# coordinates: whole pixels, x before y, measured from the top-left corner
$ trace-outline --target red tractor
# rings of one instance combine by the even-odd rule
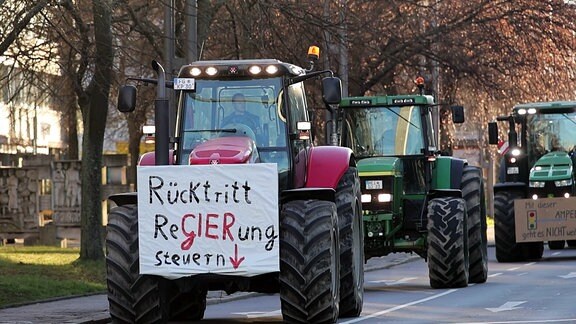
[[[329,70],[313,71],[316,48],[311,53],[311,66],[309,70],[273,59],[198,61],[182,67],[174,81],[166,80],[163,68],[157,63],[152,63],[159,79],[139,81],[157,83],[157,99],[155,105],[155,152],[144,155],[140,160],[137,192],[115,195],[109,198],[117,205],[110,211],[106,238],[109,312],[114,322],[147,323],[174,320],[201,320],[204,315],[207,291],[280,293],[283,320],[290,322],[333,323],[340,317],[356,317],[361,313],[363,302],[363,231],[359,180],[352,149],[334,146],[313,146],[306,94],[303,81],[325,75],[321,82],[325,105],[337,105],[341,99],[341,82]],[[119,92],[119,111],[134,111],[137,87],[127,84]],[[178,102],[174,137],[169,136],[169,107],[166,88],[173,88]],[[260,226],[243,226],[248,223],[259,224],[259,219],[264,219],[271,224]],[[224,206],[220,214],[202,208],[220,208]],[[256,204],[257,197],[269,197],[261,200],[263,208]],[[216,191],[217,183],[224,190]]]

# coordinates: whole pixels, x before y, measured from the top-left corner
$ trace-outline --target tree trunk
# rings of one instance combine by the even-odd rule
[[[102,178],[101,174],[103,142],[109,103],[109,93],[111,85],[111,79],[113,59],[111,24],[111,0],[92,0],[92,6],[94,18],[94,33],[96,48],[94,71],[94,76],[88,88],[89,103],[82,109],[84,126],[82,158],[82,201],[81,220],[82,226],[80,259],[87,260],[98,260],[104,257],[102,234]]]

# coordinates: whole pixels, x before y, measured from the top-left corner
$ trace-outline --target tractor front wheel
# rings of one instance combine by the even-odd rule
[[[196,292],[181,293],[176,285],[169,280],[153,276],[139,274],[138,218],[137,205],[126,205],[113,208],[109,215],[106,237],[106,259],[109,311],[113,323],[164,323],[171,319],[178,319],[199,320],[203,318],[206,307],[206,290],[200,290]]]
[[[506,192],[498,192],[494,194],[494,221],[496,253],[496,258],[498,262],[515,262],[524,261],[528,259],[540,259],[543,254],[543,242],[516,243],[515,226],[514,200],[522,198],[518,194]]]
[[[469,279],[469,257],[467,233],[466,207],[464,199],[452,197],[442,197],[430,200],[428,207],[428,222],[427,226],[428,232],[428,246],[427,259],[429,271],[430,284],[432,288],[458,288],[467,286]]]
[[[168,322],[168,307],[161,297],[161,286],[157,277],[139,275],[138,212],[136,205],[117,206],[111,210],[107,227],[106,240],[106,260],[109,312],[113,322],[118,323],[156,323]]]
[[[280,218],[280,286],[281,308],[284,321],[302,323],[335,323],[339,314],[339,285],[340,279],[339,270],[339,237],[337,208],[334,202],[318,200],[296,200],[287,202],[282,206]]]

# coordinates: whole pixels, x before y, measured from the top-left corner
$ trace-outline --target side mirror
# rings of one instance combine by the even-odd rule
[[[451,107],[452,115],[452,122],[456,124],[460,124],[464,122],[465,121],[464,114],[464,110],[463,106],[453,106]]]
[[[117,109],[121,112],[125,113],[134,111],[136,104],[136,98],[137,90],[135,86],[131,85],[125,85],[120,88],[118,95],[118,102]]]
[[[494,145],[498,144],[498,129],[497,122],[489,122],[488,125],[488,138],[489,144]]]
[[[327,77],[322,80],[322,85],[323,101],[328,105],[332,105],[339,104],[341,100],[342,96],[342,89],[341,80],[336,77]]]

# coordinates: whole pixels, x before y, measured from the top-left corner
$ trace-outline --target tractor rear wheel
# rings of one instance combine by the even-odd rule
[[[356,167],[350,167],[341,179],[338,185],[336,193],[336,201],[340,234],[340,317],[358,317],[362,311],[364,291],[364,274],[363,221],[360,213],[361,195],[359,178]]]
[[[462,195],[466,202],[467,211],[469,259],[470,263],[469,270],[469,283],[482,283],[486,282],[488,275],[487,229],[486,212],[484,194],[483,181],[481,169],[467,165],[464,169],[462,180]]]
[[[497,192],[494,196],[494,210],[496,257],[498,262],[515,262],[524,261],[528,259],[541,259],[543,252],[543,242],[516,243],[515,229],[514,200],[523,198],[516,193],[502,192]]]
[[[429,271],[430,284],[432,288],[452,288],[467,287],[469,279],[469,261],[467,236],[466,204],[464,199],[452,197],[443,197],[430,200],[428,207],[428,222],[427,226],[428,232],[428,244],[427,259]]]
[[[280,218],[280,288],[281,306],[283,318],[285,322],[335,323],[339,314],[339,237],[337,209],[335,203],[329,201],[315,200],[296,200],[287,202],[282,206]]]
[[[143,323],[166,322],[168,318],[168,308],[161,298],[161,288],[157,277],[139,275],[138,212],[136,205],[117,206],[111,210],[107,227],[106,240],[106,261],[109,311],[113,322],[124,323]]]

